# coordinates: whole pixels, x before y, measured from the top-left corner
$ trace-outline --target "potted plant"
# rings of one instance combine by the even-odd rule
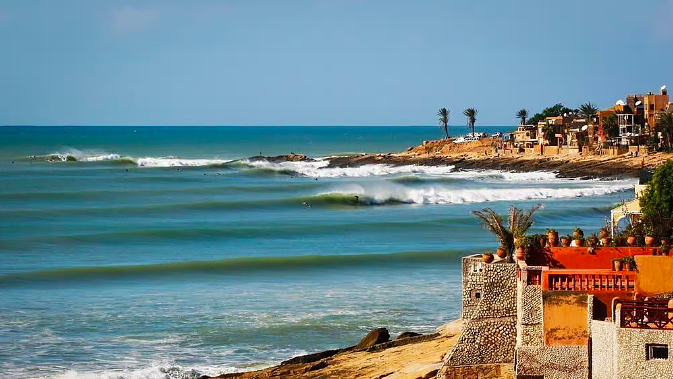
[[[507,253],[506,249],[502,246],[501,246],[497,249],[496,253],[499,258],[504,259],[507,257]]]
[[[556,230],[552,229],[546,229],[547,237],[547,241],[550,247],[554,247],[558,246],[558,233]]]
[[[654,244],[656,239],[654,235],[654,229],[651,225],[647,224],[649,225],[644,225],[643,229],[645,234],[644,240],[647,247],[652,247]]]
[[[575,240],[582,238],[583,238],[584,234],[582,229],[576,226],[573,232],[573,236]]]
[[[659,247],[659,254],[662,255],[668,256],[670,252],[671,246],[667,243],[663,244],[662,243]]]
[[[599,230],[599,234],[602,247],[603,246],[608,246],[611,244],[611,240],[609,231],[607,227],[601,227]]]
[[[599,235],[601,239],[605,238],[609,238],[610,233],[607,227],[603,227],[599,228]]]
[[[636,267],[636,263],[634,258],[632,256],[630,257],[623,257],[621,261],[622,261],[622,268],[626,271],[635,271]]]
[[[561,243],[562,247],[569,247],[570,245],[571,239],[570,235],[566,235],[566,236],[561,237]]]
[[[514,262],[512,254],[515,248],[514,240],[520,236],[523,237],[525,233],[533,224],[533,216],[534,212],[542,207],[541,203],[540,205],[532,206],[528,212],[511,205],[510,207],[506,225],[504,218],[488,207],[481,210],[477,210],[470,212],[481,221],[482,226],[497,237],[501,246],[506,250],[508,262]]]
[[[490,263],[494,260],[494,256],[491,251],[487,251],[486,253],[482,254],[482,261],[485,263]]]
[[[596,233],[592,233],[587,239],[589,246],[595,248],[598,244],[599,239],[597,234]]]
[[[618,258],[616,258],[612,260],[612,267],[614,271],[621,271],[622,267],[622,260]]]
[[[520,237],[516,239],[515,248],[515,255],[518,261],[519,260],[525,260],[526,254],[526,242],[525,238],[521,237]]]

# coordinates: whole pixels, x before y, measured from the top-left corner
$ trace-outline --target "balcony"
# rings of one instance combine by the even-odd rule
[[[618,314],[619,327],[624,328],[647,329],[673,329],[673,309],[659,301],[632,301],[620,299],[616,301],[616,310]]]
[[[635,291],[636,273],[631,271],[618,271],[595,269],[575,269],[571,270],[563,269],[550,269],[541,271],[542,279],[542,289],[554,291],[578,291],[591,293],[608,292],[626,292]]]

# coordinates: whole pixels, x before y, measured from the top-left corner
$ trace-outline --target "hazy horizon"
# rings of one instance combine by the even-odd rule
[[[0,125],[148,125],[332,126],[379,125],[384,126],[435,125],[437,108],[451,109],[451,125],[464,125],[463,108],[478,107],[477,125],[515,125],[517,109],[526,108],[531,115],[558,102],[573,108],[589,100],[604,109],[630,93],[657,92],[662,85],[673,85],[673,48],[673,0],[652,0],[644,7],[623,0],[587,2],[573,0],[560,4],[526,0],[512,4],[492,0],[480,2],[328,1],[303,0],[294,2],[197,0],[192,2],[147,0],[94,2],[79,0],[17,2],[0,0],[0,84]]]

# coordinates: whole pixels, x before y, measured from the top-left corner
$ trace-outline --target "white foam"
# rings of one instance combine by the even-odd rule
[[[136,163],[140,167],[192,167],[205,166],[228,163],[232,160],[216,159],[191,159],[172,157],[144,157],[142,158],[128,158]]]
[[[84,371],[70,370],[63,373],[50,376],[43,376],[40,378],[49,379],[191,379],[198,378],[204,375],[212,376],[216,376],[229,373],[245,371],[237,368],[228,366],[218,367],[185,368],[171,363],[158,363],[145,368],[135,369],[106,370],[94,371]]]
[[[336,190],[322,193],[320,195],[336,194],[353,195],[359,195],[366,202],[373,204],[382,204],[393,201],[414,204],[454,204],[477,203],[500,201],[513,201],[538,200],[556,198],[562,199],[567,198],[600,196],[632,189],[633,184],[625,181],[617,182],[599,182],[591,186],[563,188],[542,187],[496,188],[459,189],[436,185],[428,186],[420,188],[397,185],[392,183],[375,187],[366,187],[356,184],[352,184]]]
[[[453,171],[453,166],[418,166],[414,165],[396,166],[380,164],[369,164],[356,167],[336,167],[328,168],[329,161],[325,159],[320,159],[315,161],[293,162],[242,161],[251,167],[271,169],[279,171],[284,170],[290,170],[309,177],[327,178],[346,177],[359,177],[384,176],[406,174],[431,175],[447,175]]]

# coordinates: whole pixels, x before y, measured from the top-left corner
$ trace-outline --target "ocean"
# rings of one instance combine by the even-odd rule
[[[442,136],[438,127],[51,127],[0,127],[0,370],[5,378],[190,378],[265,367],[300,354],[353,345],[372,328],[387,327],[393,336],[404,331],[427,333],[460,316],[460,257],[497,248],[496,239],[483,230],[469,211],[489,207],[504,213],[511,204],[524,208],[542,202],[533,233],[552,227],[566,235],[577,225],[587,232],[598,231],[613,206],[633,195],[634,180],[565,180],[547,172],[456,171],[451,167],[430,167],[369,165],[350,168],[325,168],[327,156],[396,151]],[[306,153],[317,161],[276,163],[246,160],[249,156],[292,153]],[[450,127],[451,134],[466,133],[466,127]],[[477,130],[506,131],[512,128],[484,127]]]

